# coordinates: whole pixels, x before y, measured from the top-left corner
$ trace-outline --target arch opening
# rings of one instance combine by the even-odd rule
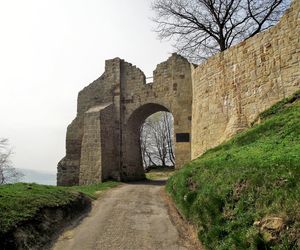
[[[132,180],[145,179],[145,170],[153,165],[173,168],[175,164],[174,134],[173,116],[169,109],[162,105],[154,103],[150,103],[144,105],[133,111],[128,120],[125,124],[123,150],[122,176],[124,180]],[[141,144],[141,138],[146,132],[147,138],[144,145]],[[145,155],[145,144],[152,147],[148,152],[148,156]],[[152,137],[156,132],[156,138]],[[152,133],[152,136],[151,135],[147,133]]]
[[[140,129],[140,143],[141,151],[143,166],[146,172],[150,171],[153,169],[173,169],[175,165],[175,159],[174,136],[174,121],[172,113],[164,111],[160,111],[151,115],[145,120]]]

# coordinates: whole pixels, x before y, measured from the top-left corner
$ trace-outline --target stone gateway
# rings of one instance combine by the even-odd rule
[[[141,156],[139,139],[140,135],[140,128],[146,118],[157,111],[168,111],[172,113],[174,118],[174,128],[175,134],[191,134],[192,98],[192,66],[186,59],[174,53],[167,61],[158,65],[153,76],[153,83],[146,84],[146,79],[144,73],[136,67],[118,58],[106,61],[104,74],[79,93],[77,115],[75,119],[69,126],[67,131],[66,148],[67,156],[58,164],[58,185],[88,184],[98,182],[109,178],[127,180],[125,181],[144,179],[145,177]],[[191,159],[191,139],[175,143],[176,166],[179,167]]]
[[[159,111],[166,111],[171,112],[174,118],[174,128],[176,168],[180,168],[185,163],[226,140],[236,133],[250,126],[259,113],[263,111],[281,99],[290,95],[300,88],[300,1],[296,0],[276,26],[208,59],[205,63],[198,66],[191,64],[181,56],[174,54],[166,61],[158,65],[153,74],[153,83],[147,83],[144,73],[138,68],[127,62],[118,58],[105,61],[105,71],[101,77],[79,92],[77,107],[77,116],[68,127],[66,139],[66,156],[58,163],[57,185],[79,185],[94,183],[112,178],[127,181],[145,178],[139,144],[140,128],[145,119],[152,114]]]

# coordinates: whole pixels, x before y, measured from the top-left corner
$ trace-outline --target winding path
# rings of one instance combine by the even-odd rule
[[[54,250],[61,250],[76,249],[80,250],[99,249],[103,250],[110,249],[114,250],[121,249],[127,250],[162,249],[179,250],[190,249],[194,249],[180,234],[176,227],[171,221],[165,202],[161,195],[161,191],[164,181],[149,181],[141,183],[125,184],[120,187],[108,191],[100,198],[94,202],[92,210],[77,226],[72,229],[65,231],[56,242],[53,247]]]

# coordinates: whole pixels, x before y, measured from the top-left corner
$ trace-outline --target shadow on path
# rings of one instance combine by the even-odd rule
[[[156,180],[151,180],[147,179],[142,181],[124,182],[127,184],[132,185],[143,185],[158,186],[163,186],[165,185],[167,180],[166,179]]]

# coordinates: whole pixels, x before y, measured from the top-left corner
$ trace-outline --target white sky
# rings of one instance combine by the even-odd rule
[[[152,30],[154,26],[150,19],[153,14],[150,7],[150,0],[23,0],[0,0],[0,112],[1,116],[0,129],[0,137],[8,138],[14,152],[12,159],[15,167],[41,170],[55,173],[57,163],[65,154],[65,136],[67,125],[75,118],[76,110],[77,93],[103,73],[105,59],[120,57],[140,67],[149,77],[158,63],[167,59],[172,51],[171,46],[167,43],[161,43]]]

